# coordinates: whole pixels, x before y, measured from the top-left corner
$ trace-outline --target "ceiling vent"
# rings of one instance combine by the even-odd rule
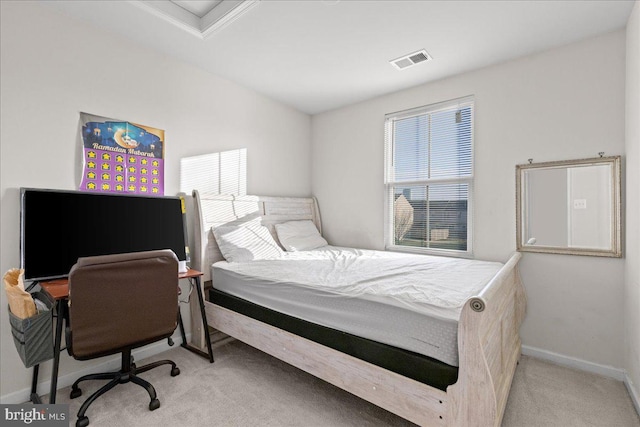
[[[400,70],[403,70],[420,63],[428,61],[432,59],[432,58],[424,49],[419,51],[408,54],[396,59],[389,61],[393,66]]]

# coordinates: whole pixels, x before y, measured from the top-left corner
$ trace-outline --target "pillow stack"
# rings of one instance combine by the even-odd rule
[[[280,258],[285,254],[267,228],[260,223],[260,218],[237,225],[224,225],[211,228],[223,256],[228,262],[243,262],[255,260],[276,259]],[[327,241],[321,236],[314,223],[308,219],[275,224],[275,230],[282,246],[289,252],[313,250],[328,245]]]

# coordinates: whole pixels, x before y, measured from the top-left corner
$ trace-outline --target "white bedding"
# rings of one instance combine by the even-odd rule
[[[454,366],[458,366],[457,341],[457,324],[463,304],[470,297],[476,295],[502,267],[502,263],[327,246],[316,250],[287,253],[280,259],[232,263],[222,261],[214,264],[212,270],[214,288],[278,311],[322,325],[433,357]]]

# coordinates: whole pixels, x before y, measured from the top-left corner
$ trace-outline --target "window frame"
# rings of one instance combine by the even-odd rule
[[[466,258],[473,257],[474,190],[475,172],[475,97],[472,95],[392,113],[385,114],[384,131],[384,227],[385,250],[443,256]],[[471,127],[470,131],[471,139],[471,171],[469,175],[462,177],[432,178],[413,180],[406,180],[397,181],[393,179],[394,175],[393,155],[394,151],[394,125],[395,121],[422,115],[427,115],[446,110],[460,109],[468,106],[471,106]],[[452,184],[468,184],[467,215],[467,250],[430,248],[400,245],[395,244],[394,221],[394,188],[398,186]]]

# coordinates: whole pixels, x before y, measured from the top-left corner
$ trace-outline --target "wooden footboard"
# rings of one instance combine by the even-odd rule
[[[458,329],[458,337],[460,365],[458,381],[444,392],[329,348],[208,302],[206,304],[206,312],[209,325],[229,335],[415,423],[430,426],[500,426],[515,369],[520,353],[519,328],[524,316],[526,301],[517,266],[521,254],[516,252],[479,295],[469,299],[463,308]]]
[[[517,265],[522,254],[516,252],[479,295],[468,300],[462,311],[458,329],[459,365],[459,375],[457,383],[449,387],[447,391],[450,401],[448,416],[453,426],[500,426],[517,362],[519,358],[521,345],[519,329],[525,315],[526,299]]]

